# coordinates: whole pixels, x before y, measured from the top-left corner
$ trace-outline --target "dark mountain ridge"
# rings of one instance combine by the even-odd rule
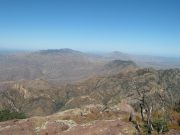
[[[62,49],[52,49],[44,50],[40,50],[39,53],[46,54],[57,54],[64,53],[77,54],[82,54],[82,52],[74,50],[68,48],[64,48]],[[37,51],[37,53],[38,53],[38,52]]]

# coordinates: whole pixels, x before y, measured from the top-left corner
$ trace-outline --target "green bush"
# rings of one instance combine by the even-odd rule
[[[180,112],[180,101],[176,102],[175,105],[174,110],[178,112]]]
[[[15,119],[25,119],[26,117],[27,116],[23,113],[21,112],[12,112],[9,110],[0,110],[0,122],[3,121],[5,121]]]
[[[162,133],[165,133],[169,131],[168,126],[168,122],[162,117],[157,117],[159,118],[154,118],[152,122],[153,129],[153,133],[155,130],[155,132],[160,133],[162,129]],[[143,126],[143,130],[144,134],[149,135],[153,134],[152,133],[151,126],[150,128],[146,122]]]
[[[151,135],[151,131],[150,127],[146,124],[144,124],[143,127],[143,134],[147,135]]]
[[[158,118],[155,118],[152,123],[154,129],[155,129],[159,134],[162,129],[162,134],[163,133],[168,132],[169,131],[168,126],[168,122],[162,117]],[[162,127],[163,127],[164,128],[162,128]]]

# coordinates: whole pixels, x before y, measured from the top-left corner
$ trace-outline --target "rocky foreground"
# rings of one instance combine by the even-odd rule
[[[71,109],[48,116],[44,117],[33,117],[28,119],[20,120],[14,120],[0,123],[0,135],[130,135],[137,134],[137,132],[133,124],[129,122],[128,123],[128,118],[129,112],[134,110],[129,106],[130,105],[124,104],[122,105],[118,105],[120,106],[115,108],[117,109],[111,108],[105,108],[105,106],[101,105],[89,105],[82,108]],[[121,111],[121,110],[123,106],[127,108],[126,111]]]
[[[132,107],[124,102],[111,108],[106,108],[105,106],[101,105],[91,105],[85,106],[81,108],[72,109],[57,113],[49,116],[43,117],[32,117],[27,119],[21,120],[14,120],[3,122],[0,123],[0,135],[138,135],[142,132],[138,132],[136,127],[133,123],[129,122],[129,114],[134,111]],[[172,130],[165,135],[179,135],[180,131],[176,130]]]

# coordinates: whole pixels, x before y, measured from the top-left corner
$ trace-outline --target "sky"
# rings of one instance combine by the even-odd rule
[[[11,49],[34,50],[52,49],[69,48],[82,51],[95,52],[102,52],[119,51],[128,53],[141,54],[165,56],[171,56],[180,57],[180,0],[0,0],[0,49]]]

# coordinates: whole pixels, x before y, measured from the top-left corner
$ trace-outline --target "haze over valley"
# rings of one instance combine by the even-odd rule
[[[55,50],[46,50],[31,52],[11,52],[4,54],[3,52],[0,58],[0,67],[1,65],[0,74],[0,81],[9,81],[25,79],[29,80],[36,79],[43,79],[54,82],[61,83],[71,83],[83,80],[93,76],[98,75],[115,74],[121,71],[127,71],[132,70],[138,68],[150,68],[161,69],[180,68],[180,59],[176,58],[159,57],[134,55],[131,55],[116,51],[117,52],[105,53],[102,54],[86,53],[70,49],[60,49]]]

